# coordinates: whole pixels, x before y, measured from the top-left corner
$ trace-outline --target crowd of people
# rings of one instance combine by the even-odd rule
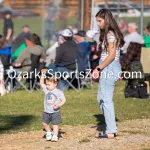
[[[88,53],[91,67],[93,74],[100,74],[100,72],[107,72],[112,71],[115,73],[113,78],[108,80],[105,78],[101,78],[100,81],[98,91],[98,103],[100,106],[105,117],[106,125],[107,126],[105,134],[98,133],[96,136],[99,138],[114,138],[117,134],[117,129],[115,119],[114,107],[113,100],[113,96],[115,84],[118,79],[118,73],[121,72],[121,64],[124,71],[132,60],[135,60],[135,56],[137,56],[135,61],[139,61],[140,51],[136,51],[136,49],[131,49],[129,52],[130,43],[133,42],[141,44],[145,44],[146,47],[150,47],[150,26],[149,24],[145,30],[145,35],[144,39],[137,31],[138,25],[134,22],[129,23],[127,27],[128,34],[124,37],[111,13],[105,9],[101,9],[96,15],[97,22],[100,30],[91,29],[86,31],[82,30],[77,30],[69,28],[63,30],[59,33],[60,41],[55,41],[49,49],[45,50],[42,44],[39,36],[31,31],[29,25],[24,25],[22,28],[22,32],[13,40],[14,28],[13,22],[11,18],[11,12],[7,11],[4,15],[4,24],[3,35],[0,35],[0,47],[1,51],[5,51],[5,50],[9,45],[12,50],[12,54],[10,59],[14,59],[13,60],[10,65],[17,69],[21,69],[23,71],[30,71],[31,67],[32,58],[31,57],[32,54],[39,56],[39,64],[43,63],[48,70],[52,70],[54,74],[54,72],[60,71],[61,73],[66,72],[70,72],[76,70],[75,59],[76,61],[76,54],[79,52],[84,52]],[[45,100],[43,117],[42,121],[44,127],[46,131],[46,136],[47,140],[58,141],[58,126],[61,122],[61,117],[59,112],[59,108],[64,105],[66,100],[62,91],[68,90],[69,85],[66,81],[62,79],[58,81],[52,77],[46,78],[46,82],[44,82],[44,75],[48,75],[44,69],[40,81],[41,86],[46,95]],[[54,34],[52,30],[54,25],[53,23],[54,19],[53,14],[48,14],[49,18],[52,18],[47,23],[48,32],[51,32],[51,37],[54,41]],[[3,54],[1,54],[1,60],[0,64],[1,70],[5,75],[5,65],[2,61]],[[53,136],[48,125],[50,121],[52,122],[54,131]],[[53,9],[54,13],[56,13],[55,7]],[[1,80],[6,79],[1,76]],[[55,105],[55,101],[59,102]]]
[[[99,58],[103,56],[101,45],[99,39],[100,31],[94,29],[86,30],[88,31],[74,29],[70,27],[59,32],[59,41],[53,39],[53,44],[49,49],[45,50],[42,44],[38,35],[30,31],[30,26],[26,24],[22,28],[22,32],[13,40],[14,29],[14,25],[10,15],[12,15],[10,11],[6,11],[4,14],[4,20],[3,35],[1,38],[0,48],[4,50],[4,46],[11,46],[12,50],[12,57],[14,62],[13,65],[15,67],[21,67],[22,70],[27,71],[31,68],[25,65],[30,64],[31,60],[30,54],[32,53],[36,55],[40,55],[41,57],[40,62],[45,62],[47,67],[50,69],[59,70],[54,68],[54,64],[65,64],[74,61],[76,56],[76,52],[80,50],[88,52],[90,57],[91,67],[92,71],[99,63]],[[121,64],[123,69],[128,66],[129,61],[131,61],[131,55],[135,55],[137,51],[131,50],[127,52],[130,42],[133,42],[141,44],[145,44],[146,47],[150,47],[150,27],[149,23],[144,31],[145,34],[143,38],[137,31],[139,26],[134,22],[132,22],[127,25],[127,30],[128,34],[124,38],[125,44],[120,48],[120,52],[118,53]],[[61,71],[66,71],[75,70],[75,63],[74,65],[68,66]],[[62,86],[60,83],[60,89],[66,90],[68,86],[63,80]],[[56,35],[52,32],[53,37]],[[52,22],[49,27],[51,29]],[[121,31],[122,26],[120,26]]]

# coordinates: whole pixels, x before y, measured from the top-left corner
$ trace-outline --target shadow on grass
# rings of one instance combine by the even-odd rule
[[[96,118],[97,124],[97,130],[100,131],[105,131],[106,130],[106,126],[105,119],[103,114],[95,114],[94,117]],[[116,122],[119,121],[116,117]]]
[[[15,130],[15,131],[21,128],[22,127],[28,125],[26,124],[30,124],[30,123],[34,118],[35,120],[35,116],[29,115],[14,116],[14,115],[11,116],[7,115],[1,116],[0,114],[0,134],[7,133],[11,132],[11,130]]]

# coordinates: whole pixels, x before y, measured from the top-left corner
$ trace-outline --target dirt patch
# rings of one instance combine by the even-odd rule
[[[115,139],[95,139],[96,127],[91,129],[91,125],[81,126],[61,126],[61,136],[62,136],[57,143],[53,143],[49,141],[46,141],[43,137],[44,133],[43,131],[25,132],[20,132],[16,134],[1,134],[0,137],[0,150],[150,150],[150,119],[144,119],[140,120],[132,120],[119,123],[118,122],[119,128],[119,136]]]

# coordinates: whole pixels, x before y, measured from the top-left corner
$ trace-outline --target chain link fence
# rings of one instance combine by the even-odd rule
[[[35,0],[4,0],[0,5],[0,33],[3,34],[3,16],[2,12],[9,9],[13,13],[12,18],[14,25],[14,38],[18,36],[18,34],[22,32],[22,26],[26,24],[30,26],[31,32],[37,34],[41,37],[43,45],[50,44],[49,42],[51,39],[54,40],[57,38],[57,35],[60,30],[70,27],[74,28],[83,29],[83,24],[85,20],[84,15],[84,0]],[[133,21],[137,23],[139,27],[138,29],[141,34],[144,35],[144,28],[149,24],[150,20],[150,0],[129,0],[131,1],[123,0],[91,0],[91,9],[88,11],[91,12],[91,28],[97,28],[97,24],[96,22],[95,15],[100,9],[105,8],[109,9],[113,14],[118,22],[119,25],[123,33],[126,34],[127,32],[127,24]],[[49,3],[53,1],[53,6]]]
[[[73,2],[73,4],[66,0],[56,0],[58,1],[50,0],[20,0],[4,0],[0,5],[0,33],[3,34],[3,28],[4,24],[3,13],[4,11],[8,10],[12,12],[12,18],[14,25],[14,31],[13,35],[14,39],[22,32],[22,27],[25,25],[29,25],[31,32],[37,34],[41,37],[43,45],[50,44],[49,42],[52,38],[55,40],[59,31],[69,27],[72,28],[80,28],[80,10],[79,1],[81,0],[77,0],[75,4]]]
[[[122,32],[125,34],[127,33],[127,24],[130,22],[136,22],[139,28],[138,27],[138,32],[142,34],[140,35],[144,35],[144,30],[146,26],[150,23],[150,1],[148,0],[129,0],[131,1],[125,0],[114,0],[108,1],[110,0],[106,0],[100,1],[102,0],[97,0],[97,1],[93,3],[92,10],[92,18],[93,22],[91,22],[91,27],[93,28],[97,28],[97,24],[95,19],[95,15],[100,9],[105,8],[109,9],[112,12],[116,19],[117,20]]]

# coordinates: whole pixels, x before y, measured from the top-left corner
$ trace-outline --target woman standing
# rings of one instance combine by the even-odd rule
[[[97,23],[100,29],[100,48],[102,48],[102,52],[99,65],[96,68],[93,72],[93,75],[101,72],[101,78],[99,83],[98,94],[98,102],[104,115],[106,124],[106,129],[105,134],[100,134],[99,132],[98,137],[101,138],[114,138],[116,135],[117,131],[114,108],[113,98],[115,83],[119,78],[119,73],[121,73],[121,67],[119,62],[120,48],[121,47],[122,47],[124,43],[123,39],[123,35],[120,30],[111,12],[106,9],[101,9],[96,15],[96,17]]]

